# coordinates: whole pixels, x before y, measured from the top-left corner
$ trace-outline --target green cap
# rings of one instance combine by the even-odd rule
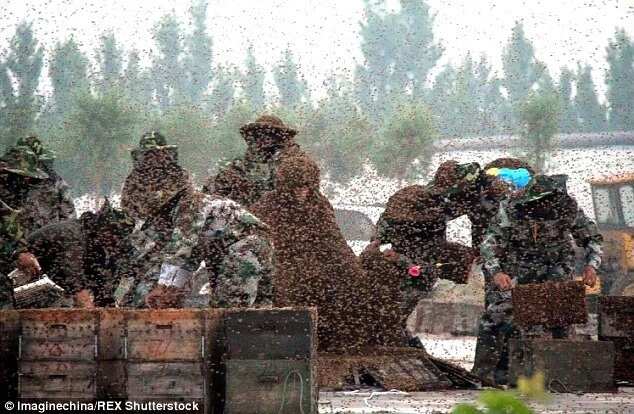
[[[527,186],[526,190],[522,198],[526,201],[533,201],[541,199],[556,192],[565,193],[565,179],[559,178],[563,176],[558,176],[536,175],[532,179]]]
[[[9,172],[20,175],[37,179],[46,179],[49,177],[47,173],[42,170],[38,167],[38,160],[37,156],[29,147],[21,146],[14,146],[7,151],[0,159],[0,169]]]
[[[158,150],[166,150],[175,154],[176,155],[177,146],[173,145],[168,145],[165,137],[157,131],[151,131],[143,134],[140,140],[138,148],[132,149],[132,158],[136,161],[140,159],[139,156],[143,153],[147,151]]]
[[[56,157],[55,153],[51,150],[47,149],[39,138],[35,136],[28,136],[30,137],[22,138],[18,139],[16,146],[21,146],[29,148],[37,157],[38,161],[53,161]]]

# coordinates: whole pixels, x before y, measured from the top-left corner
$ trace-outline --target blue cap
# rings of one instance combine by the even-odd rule
[[[525,187],[530,181],[532,177],[530,173],[527,169],[523,168],[516,169],[504,168],[500,168],[498,176],[499,177],[506,182],[513,184],[517,188],[521,189]]]

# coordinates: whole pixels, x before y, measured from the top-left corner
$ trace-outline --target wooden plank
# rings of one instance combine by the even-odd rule
[[[18,368],[17,362],[19,349],[20,319],[18,311],[8,310],[1,310],[0,316],[0,400],[15,400],[17,396]]]
[[[199,362],[132,362],[127,365],[128,378],[127,383],[127,398],[131,400],[156,399],[206,399],[206,383],[204,379],[203,364]]]
[[[315,347],[316,312],[313,308],[290,309],[250,309],[229,311],[226,316],[227,359],[263,359],[267,360],[286,359],[308,359],[314,357]]]
[[[20,311],[20,315],[22,326],[22,335],[23,339],[61,339],[94,337],[96,333],[98,313],[95,311],[72,309],[38,309],[36,310],[26,310]]]
[[[127,395],[127,373],[126,368],[127,362],[123,360],[101,360],[97,362],[97,372],[96,376],[98,400],[105,400],[126,399]]]
[[[609,341],[613,343],[615,348],[615,361],[614,376],[616,381],[625,382],[631,385],[634,385],[634,338],[612,337],[614,338],[603,337],[600,339]]]
[[[226,360],[226,385],[225,414],[283,414],[316,413],[316,407],[317,391],[313,377],[313,369],[310,360],[294,360],[284,359],[280,360]]]
[[[98,360],[121,360],[125,359],[125,319],[127,311],[121,309],[109,308],[99,309],[98,347]]]
[[[585,286],[580,282],[572,281],[564,282],[548,282],[532,284],[520,285],[513,289],[512,293],[513,311],[513,320],[519,327],[528,328],[538,325],[542,325],[549,328],[569,326],[573,324],[585,324],[587,320],[587,314],[585,296]]]
[[[611,392],[615,390],[614,377],[614,346],[611,342],[595,341],[542,340],[510,340],[510,364],[509,375],[512,385],[516,384],[517,378],[521,376],[530,376],[540,371],[545,374],[547,387],[552,391],[559,392]]]
[[[37,399],[92,400],[96,399],[96,364],[87,362],[39,362],[21,361],[19,369],[19,393],[21,399]]]
[[[179,310],[169,309],[167,310],[156,310],[128,311],[126,324],[127,340],[127,359],[137,361],[199,361],[203,359],[203,310]]]
[[[604,296],[599,299],[599,336],[612,338],[619,337],[623,338],[634,337],[634,297],[620,296]]]

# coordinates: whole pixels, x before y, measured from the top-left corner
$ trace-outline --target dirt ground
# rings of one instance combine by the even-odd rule
[[[321,392],[319,398],[319,413],[323,414],[340,413],[360,414],[373,413],[426,414],[449,413],[456,404],[466,402],[473,402],[477,397],[478,391],[452,391],[409,393],[361,391],[359,392]],[[552,394],[552,400],[547,404],[530,404],[536,413],[560,414],[588,414],[592,413],[619,414],[634,414],[634,388],[621,388],[617,394]]]
[[[367,390],[348,392],[321,392],[319,398],[319,414],[339,413],[346,414],[376,414],[380,413],[423,414],[450,413],[455,404],[475,401],[479,391],[465,391],[461,390],[430,392],[404,393],[397,391],[383,392]],[[610,394],[552,394],[552,399],[549,404],[531,404],[536,413],[561,414],[634,414],[634,388],[620,388],[618,393]],[[438,335],[420,335],[421,339],[429,353],[437,357],[443,358],[469,369],[472,367],[475,350],[476,338],[467,336],[457,337]]]

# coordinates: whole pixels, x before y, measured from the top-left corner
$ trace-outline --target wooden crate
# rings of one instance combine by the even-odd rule
[[[600,298],[599,303],[599,336],[613,338],[617,337],[624,338],[634,338],[634,297],[618,296],[605,296]]]
[[[170,309],[166,310],[153,310],[129,311],[126,316],[127,352],[126,359],[139,362],[162,361],[168,362],[183,361],[202,361],[205,350],[204,325],[203,311],[187,309],[179,310]]]
[[[229,311],[226,316],[225,325],[227,344],[226,359],[239,359],[250,360],[263,359],[267,360],[288,359],[309,359],[313,357],[315,352],[316,311],[312,308],[290,309],[252,309]]]
[[[617,382],[625,382],[631,385],[634,385],[634,338],[614,337],[601,337],[600,340],[607,341],[614,343],[615,353],[614,376]]]
[[[426,391],[446,389],[452,386],[450,379],[432,363],[427,353],[423,350],[411,347],[401,348],[395,347],[377,348],[353,355],[343,355],[328,353],[319,353],[316,364],[316,369],[319,388],[334,391],[343,390],[364,385],[364,381],[369,381],[374,385],[378,385],[387,390],[392,389],[397,389],[408,392]]]
[[[20,361],[19,392],[21,399],[40,400],[96,400],[96,362],[86,362],[62,361],[58,362],[48,361]]]
[[[203,401],[206,389],[204,366],[201,362],[137,362],[127,364],[127,394],[129,399],[138,400],[198,400]]]
[[[575,324],[585,324],[587,320],[587,314],[585,296],[585,288],[581,282],[572,281],[564,282],[549,282],[533,284],[519,285],[512,290],[513,320],[516,325],[523,328],[528,328],[539,325],[549,328],[569,326]]]
[[[18,365],[17,361],[19,349],[20,320],[18,311],[6,310],[0,311],[0,400],[15,400],[17,396],[18,369]]]
[[[520,376],[531,376],[538,372],[545,373],[547,389],[557,392],[612,392],[616,390],[614,379],[615,347],[613,343],[601,341],[537,340],[510,340],[509,380],[514,386]]]
[[[299,360],[282,359],[278,360],[226,360],[226,397],[225,414],[282,414],[316,413],[317,390],[311,360]]]
[[[65,309],[20,310],[21,328],[19,362],[19,396],[23,399],[94,400],[97,398],[96,386],[97,370],[97,338],[98,316],[97,311]]]
[[[20,360],[29,361],[95,361],[97,349],[96,337],[97,333],[98,317],[97,312],[80,310],[40,309],[20,311],[21,325],[21,351],[19,356]]]
[[[421,300],[416,308],[416,322],[415,331],[420,332],[436,334],[449,333],[455,335],[477,335],[480,319],[484,311],[484,306],[465,303],[438,302],[430,300]]]

